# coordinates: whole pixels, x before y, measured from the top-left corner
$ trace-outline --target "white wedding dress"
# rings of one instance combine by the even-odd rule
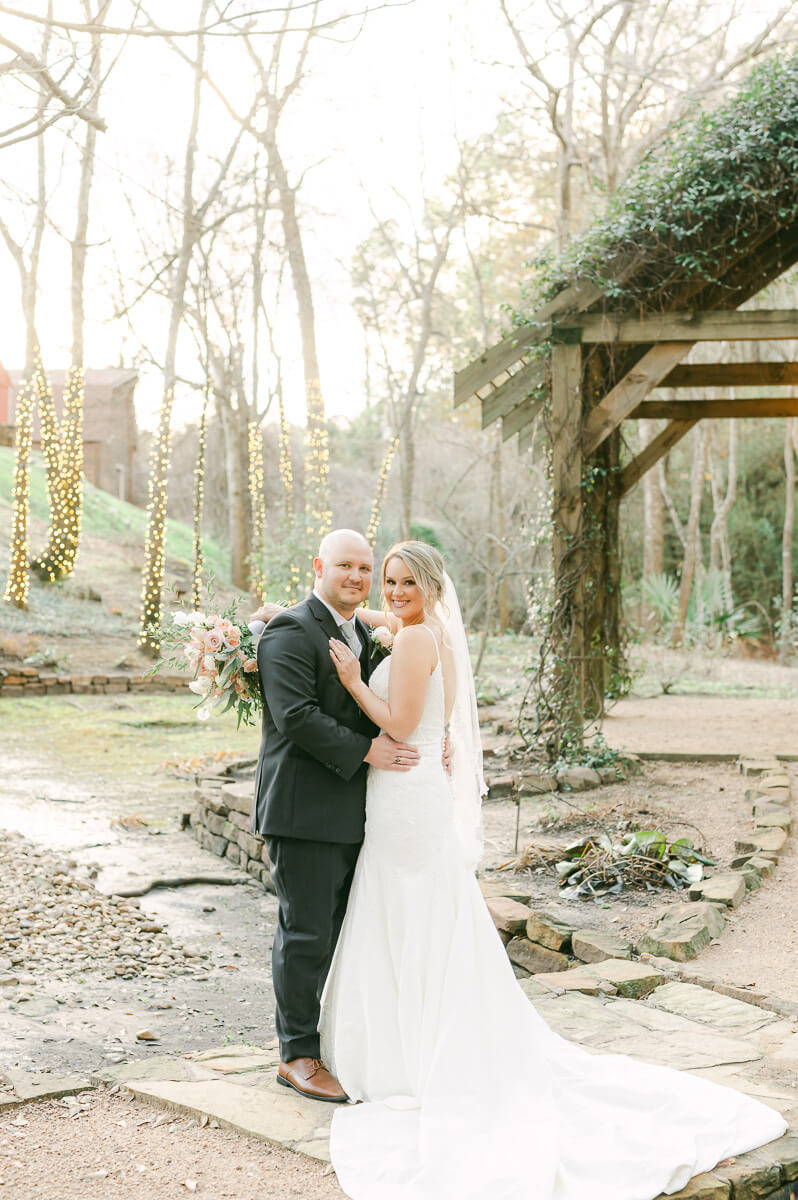
[[[651,1200],[660,1193],[675,1191],[726,1156],[744,1152],[780,1136],[787,1128],[780,1114],[738,1092],[693,1076],[617,1055],[592,1055],[552,1033],[520,989],[473,875],[466,867],[453,821],[451,785],[441,766],[444,707],[441,662],[433,672],[421,722],[409,741],[419,747],[422,762],[407,774],[369,769],[366,832],[337,949],[324,992],[320,1025],[323,1057],[351,1098],[365,1103],[338,1108],[332,1121],[331,1158],[342,1189],[353,1200],[586,1200]],[[386,700],[390,665],[389,657],[376,668],[369,686]]]

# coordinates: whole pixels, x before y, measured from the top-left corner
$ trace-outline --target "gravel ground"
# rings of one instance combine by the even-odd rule
[[[33,845],[19,835],[0,834],[0,982],[6,986],[35,981],[34,976],[43,972],[50,981],[65,981],[78,972],[99,972],[107,979],[164,979],[171,974],[193,974],[207,977],[207,969],[197,952],[174,945],[162,926],[143,913],[138,900],[102,895],[88,879],[77,877],[75,860],[55,861],[51,852]]]
[[[226,1129],[200,1127],[195,1119],[183,1118],[103,1090],[62,1101],[41,1101],[8,1111],[0,1120],[0,1196],[12,1200],[103,1200],[181,1200],[193,1194],[213,1200],[297,1200],[337,1200],[344,1195],[329,1167]]]

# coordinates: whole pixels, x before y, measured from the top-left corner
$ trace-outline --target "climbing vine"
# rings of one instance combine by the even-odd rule
[[[753,72],[731,99],[708,112],[695,112],[675,123],[608,204],[604,215],[583,235],[575,237],[562,257],[538,260],[532,282],[522,286],[522,304],[512,317],[515,328],[533,326],[538,308],[562,296],[563,314],[575,312],[562,294],[575,286],[598,285],[602,295],[587,311],[661,312],[736,308],[798,258],[798,54],[772,60]],[[542,648],[519,713],[519,726],[530,748],[551,758],[580,756],[585,720],[601,710],[604,697],[622,695],[629,683],[621,615],[617,488],[622,448],[618,429],[581,468],[582,521],[570,536],[550,592],[534,599]],[[585,348],[582,364],[582,403],[585,414],[628,372],[646,348],[603,345]],[[547,365],[546,378],[538,390],[549,448],[553,440],[550,360],[553,343],[548,336],[524,354],[524,361],[543,360]],[[578,627],[576,613],[586,614],[587,628]]]

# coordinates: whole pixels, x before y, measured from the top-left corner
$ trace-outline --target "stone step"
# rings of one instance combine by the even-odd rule
[[[600,962],[609,959],[629,959],[631,952],[631,944],[627,941],[610,932],[587,930],[578,930],[573,933],[571,941],[573,956],[585,963]]]

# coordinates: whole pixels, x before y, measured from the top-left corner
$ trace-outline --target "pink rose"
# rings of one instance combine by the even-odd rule
[[[215,653],[222,648],[223,642],[223,638],[222,634],[219,630],[214,628],[205,635],[205,645],[208,650]]]
[[[234,689],[237,695],[243,695],[246,689],[243,683],[239,678],[234,681]]]
[[[394,639],[394,635],[387,626],[377,626],[373,633],[373,639],[381,646],[386,649],[391,647]]]
[[[257,661],[253,658],[245,660],[243,669],[245,673],[251,673],[257,670]]]

